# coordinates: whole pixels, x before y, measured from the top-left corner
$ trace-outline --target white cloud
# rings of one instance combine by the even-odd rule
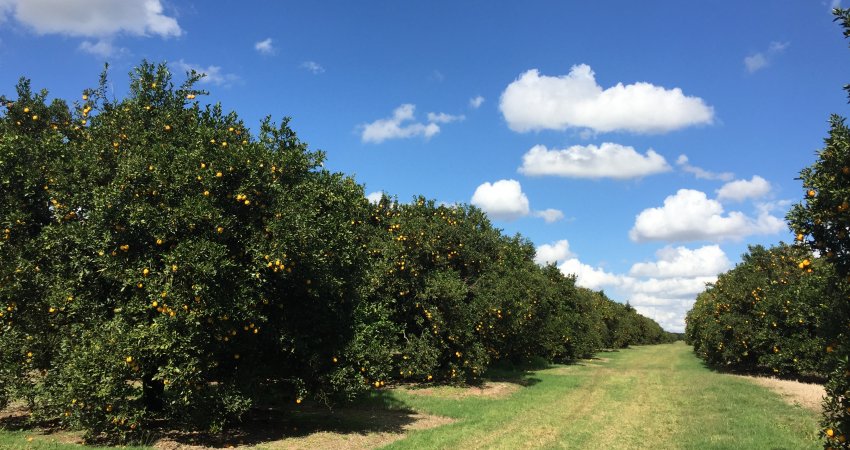
[[[325,71],[324,67],[314,61],[306,61],[299,65],[299,67],[312,73],[317,74],[324,73]]]
[[[510,128],[519,132],[547,129],[563,130],[569,128],[584,128],[599,132],[625,131],[640,133],[663,133],[693,125],[712,123],[714,115],[713,108],[707,105],[701,98],[685,96],[679,88],[668,89],[643,82],[626,85],[621,83],[606,89],[597,84],[594,73],[588,65],[581,64],[572,67],[569,74],[557,77],[540,75],[536,68],[521,74],[519,78],[507,86],[500,99],[500,108]]]
[[[734,174],[729,172],[716,173],[708,171],[699,167],[693,166],[689,164],[689,158],[685,155],[680,155],[677,159],[676,164],[681,167],[683,171],[694,174],[693,175],[698,179],[730,181],[734,178]]]
[[[694,299],[669,298],[641,295],[631,297],[630,302],[637,312],[654,320],[662,326],[665,330],[673,332],[684,332],[685,327],[684,318],[694,303]]]
[[[366,196],[367,200],[371,203],[376,204],[380,201],[384,194],[384,192],[382,191],[377,191],[367,194]]]
[[[517,170],[526,175],[552,175],[579,178],[610,178],[623,179],[641,177],[662,172],[669,171],[670,167],[663,156],[650,149],[644,156],[638,153],[634,148],[613,143],[604,143],[598,147],[594,145],[581,146],[577,145],[562,150],[554,149],[550,150],[542,145],[537,145],[531,148],[523,157],[523,165]]]
[[[723,200],[742,201],[746,199],[753,199],[763,197],[771,192],[771,185],[763,178],[759,176],[753,176],[751,180],[737,180],[724,184],[721,188],[717,190],[717,196],[718,200]]]
[[[471,203],[480,208],[492,218],[503,220],[514,220],[524,216],[528,215],[530,210],[528,198],[522,191],[520,183],[515,180],[500,180],[493,183],[485,182],[477,187],[471,199]]]
[[[563,219],[564,215],[562,211],[551,208],[547,208],[549,209],[534,211],[533,216],[541,218],[547,223],[553,223]]]
[[[465,120],[465,115],[452,115],[445,113],[438,113],[428,112],[427,117],[428,121],[434,123],[449,123],[457,121],[461,121]]]
[[[433,123],[424,124],[420,123],[410,123],[403,125],[401,124],[414,120],[415,105],[409,104],[403,104],[394,110],[392,118],[380,119],[368,124],[362,125],[362,131],[361,138],[363,142],[380,143],[386,140],[391,139],[408,138],[418,136],[422,136],[427,139],[433,136],[439,132],[440,128],[437,124]]]
[[[669,331],[681,332],[685,328],[684,318],[699,293],[704,291],[706,283],[715,282],[718,274],[727,270],[732,265],[718,246],[706,246],[696,249],[681,247],[673,248],[667,247],[658,251],[656,261],[634,264],[628,275],[609,272],[601,268],[585,264],[572,254],[557,267],[566,275],[575,274],[577,285],[595,290],[603,289],[610,298],[623,302],[629,302],[640,313],[656,321],[665,329]],[[538,250],[536,260],[540,265],[557,257],[563,258],[563,251],[559,254],[552,244],[549,255]]]
[[[536,248],[536,254],[534,259],[536,263],[541,265],[552,264],[557,264],[575,256],[569,249],[569,244],[567,240],[560,240],[551,244],[545,244],[541,245]]]
[[[744,62],[745,68],[749,73],[753,73],[764,68],[769,66],[774,58],[775,57],[783,52],[789,46],[789,42],[771,42],[767,50],[763,52],[759,52],[749,55],[744,58]]]
[[[841,6],[841,0],[831,0],[830,5],[830,9],[840,8]]]
[[[702,240],[717,241],[729,239],[739,239],[752,234],[774,234],[785,228],[785,222],[766,211],[760,211],[759,216],[754,219],[741,212],[734,211],[724,215],[723,206],[716,200],[708,199],[704,192],[681,188],[677,193],[666,198],[662,207],[646,209],[637,215],[634,225],[630,232],[630,238],[636,242],[653,241],[695,241]]]
[[[637,263],[630,268],[629,274],[638,277],[644,277],[665,278],[711,276],[729,269],[732,265],[725,253],[718,245],[709,245],[693,250],[683,247],[664,247],[656,252],[657,261]]]
[[[479,95],[469,100],[469,106],[474,109],[478,109],[484,102],[485,98]]]
[[[746,70],[750,73],[753,73],[767,66],[768,64],[768,60],[766,56],[762,53],[754,53],[756,54],[749,55],[744,58],[744,62]]]
[[[201,78],[200,83],[209,83],[221,86],[227,86],[239,80],[238,75],[227,73],[223,73],[220,66],[211,65],[206,68],[196,64],[188,63],[182,59],[171,64],[177,69],[184,72],[188,72],[193,70],[198,73],[205,74],[204,78]]]
[[[273,54],[275,51],[272,38],[266,38],[265,40],[259,41],[255,43],[254,47],[257,52],[264,54]]]
[[[710,283],[716,281],[716,274],[712,276],[698,277],[685,277],[661,279],[653,278],[642,280],[627,279],[627,286],[633,297],[640,295],[674,297],[672,298],[694,297],[705,289],[706,283]]]
[[[79,50],[101,57],[106,58],[126,53],[126,49],[120,47],[116,48],[109,39],[101,39],[94,42],[88,41],[84,41],[78,46]]]
[[[576,285],[594,290],[598,290],[605,287],[616,286],[622,283],[621,277],[598,268],[593,267],[582,263],[576,258],[572,258],[561,263],[558,267],[561,272],[567,275],[576,275]]]
[[[163,14],[163,6],[159,0],[15,0],[6,0],[6,8],[0,8],[0,13],[5,9],[11,13],[17,21],[31,28],[39,34],[62,34],[74,36],[103,37],[124,33],[141,36],[156,35],[163,37],[179,37],[183,32],[176,19]]]

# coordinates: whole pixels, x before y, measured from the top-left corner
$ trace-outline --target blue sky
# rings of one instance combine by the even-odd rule
[[[201,86],[212,92],[208,99],[238,113],[254,128],[264,116],[293,117],[292,126],[304,141],[328,154],[326,168],[354,175],[369,194],[382,191],[406,201],[419,194],[447,203],[473,203],[488,211],[496,226],[509,234],[521,233],[537,245],[539,262],[555,262],[564,272],[577,274],[579,283],[628,302],[672,331],[682,331],[684,314],[703,285],[738,262],[748,244],[772,244],[793,239],[783,220],[787,208],[803,194],[796,174],[812,161],[826,134],[829,113],[847,114],[843,85],[850,67],[846,44],[829,11],[840,2],[815,0],[730,2],[632,1],[584,2],[529,1],[521,2],[453,1],[407,2],[251,2],[138,0],[0,0],[0,91],[11,95],[18,77],[25,76],[57,98],[77,99],[83,89],[94,85],[106,60],[115,97],[127,93],[127,73],[142,59],[168,62],[178,78],[190,67],[209,74]]]

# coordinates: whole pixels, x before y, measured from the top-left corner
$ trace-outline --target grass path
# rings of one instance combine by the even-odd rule
[[[650,346],[603,354],[604,358],[581,365],[555,367],[528,374],[529,387],[521,390],[506,399],[463,399],[429,398],[401,393],[396,395],[413,409],[460,419],[454,423],[433,429],[414,432],[407,438],[391,444],[388,448],[526,448],[711,449],[821,449],[817,436],[817,413],[784,403],[778,395],[745,379],[716,373],[704,368],[687,345],[677,344]]]

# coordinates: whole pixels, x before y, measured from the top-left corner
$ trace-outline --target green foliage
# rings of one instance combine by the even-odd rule
[[[98,91],[87,92],[69,124],[74,129],[28,126],[23,133],[4,133],[3,162],[20,169],[3,172],[13,190],[4,192],[4,227],[10,230],[4,242],[0,296],[7,308],[2,338],[3,342],[4,381],[26,396],[39,417],[112,434],[137,432],[156,419],[176,420],[216,428],[239,418],[260,395],[258,379],[298,398],[310,395],[322,397],[357,388],[339,377],[340,367],[332,362],[352,335],[351,318],[367,259],[361,250],[364,234],[350,222],[365,210],[362,188],[346,177],[319,169],[323,155],[307,150],[285,123],[276,128],[267,120],[254,138],[235,114],[224,114],[219,106],[203,108],[195,101],[194,75],[181,88],[173,88],[166,67],[143,64],[132,76],[130,97],[113,105]],[[20,109],[48,112],[21,82],[18,99],[3,120],[5,129],[16,128]],[[39,179],[38,171],[22,172],[30,166],[47,168]]]
[[[534,247],[521,237],[504,237],[476,207],[439,205],[421,197],[406,205],[385,198],[371,205],[352,178],[322,169],[323,153],[310,151],[287,125],[265,120],[253,134],[236,115],[194,100],[205,93],[193,87],[200,77],[192,72],[182,86],[174,86],[166,66],[144,63],[132,73],[128,98],[113,102],[105,96],[106,78],[71,108],[59,100],[46,105],[46,92],[33,94],[26,80],[19,82],[16,100],[0,97],[7,110],[0,118],[0,307],[0,408],[13,398],[27,401],[33,418],[87,431],[87,438],[126,441],[138,438],[158,424],[217,431],[237,421],[251,408],[269,398],[299,403],[307,397],[330,403],[394,381],[465,383],[476,380],[495,362],[564,361],[592,355],[598,348],[661,342],[669,337],[656,323],[598,293],[579,288],[553,266],[541,267],[534,263]]]
[[[850,271],[850,201],[850,132],[843,117],[833,115],[830,119],[830,130],[823,149],[818,152],[818,159],[810,166],[801,170],[800,177],[805,190],[804,199],[793,207],[787,218],[798,239],[810,247],[819,251],[835,268],[842,281],[841,294],[835,296],[835,303],[830,310],[823,328],[824,337],[830,342],[827,349],[834,366],[828,375],[827,397],[824,403],[824,434],[828,447],[850,449],[850,360],[850,305],[847,294]],[[836,21],[840,22],[846,37],[850,37],[850,9],[837,8],[833,12]],[[843,87],[850,94],[850,84]]]
[[[835,278],[832,266],[801,247],[782,244],[770,249],[753,245],[735,268],[719,276],[717,282],[699,295],[693,309],[688,313],[686,334],[696,353],[712,366],[729,370],[763,372],[784,377],[823,376],[828,369],[822,352],[826,344],[820,333],[823,318],[829,313],[834,293],[831,286]]]

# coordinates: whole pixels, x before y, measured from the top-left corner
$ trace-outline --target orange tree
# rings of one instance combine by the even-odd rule
[[[480,321],[488,308],[482,297],[475,296],[472,288],[491,265],[496,264],[500,235],[491,225],[483,212],[473,207],[437,205],[434,201],[418,197],[408,204],[401,204],[386,197],[373,206],[367,222],[373,233],[368,249],[373,262],[371,274],[363,296],[368,299],[357,310],[357,334],[347,356],[362,374],[363,382],[378,386],[392,379],[431,381],[440,380],[459,382],[479,378],[489,362],[489,356],[480,338]]]
[[[850,281],[850,199],[850,130],[841,116],[833,115],[830,119],[830,130],[823,149],[819,150],[817,160],[810,166],[803,169],[799,175],[805,190],[802,201],[794,206],[788,215],[789,225],[796,234],[799,241],[816,250],[827,260],[833,264],[841,280],[837,290],[844,289],[843,293],[836,295],[824,327],[824,333],[828,341],[823,351],[835,365],[829,373],[826,386],[827,396],[824,402],[824,434],[828,447],[850,449],[850,360],[850,304],[847,293],[847,286]],[[844,37],[850,37],[850,10],[840,8],[833,11],[844,30]],[[843,88],[850,93],[850,84]]]
[[[528,362],[534,358],[542,358],[549,361],[567,361],[591,355],[599,349],[599,341],[592,336],[595,331],[592,326],[600,318],[582,315],[594,312],[592,303],[578,293],[574,277],[565,277],[553,264],[541,268],[533,261],[534,247],[518,238],[505,239],[499,264],[483,276],[476,287],[476,294],[488,299],[486,303],[491,305],[478,325],[493,360],[503,360],[514,364]]]
[[[46,107],[41,96],[32,97],[23,82],[2,123],[3,182],[14,190],[3,189],[4,240],[0,300],[7,307],[0,336],[1,388],[27,399],[37,419],[58,419],[64,424],[115,437],[139,432],[156,419],[216,428],[240,417],[256,399],[270,391],[300,402],[301,397],[346,394],[362,388],[353,370],[338,360],[352,333],[351,317],[367,264],[359,217],[367,210],[361,187],[348,178],[321,170],[322,153],[308,151],[287,125],[273,126],[267,119],[254,137],[235,114],[224,114],[219,106],[203,107],[193,99],[204,93],[191,88],[199,76],[193,73],[182,87],[174,88],[167,67],[144,63],[131,74],[130,95],[116,104],[107,100],[102,89],[86,91],[72,115],[58,103]],[[43,120],[58,127],[32,125]]]
[[[0,121],[0,230],[0,325],[3,341],[0,347],[0,408],[13,396],[21,395],[27,384],[19,382],[27,371],[27,365],[34,357],[33,348],[44,345],[23,334],[15,325],[32,313],[26,307],[25,300],[42,296],[45,288],[34,281],[40,269],[34,263],[37,253],[37,239],[44,227],[50,225],[53,214],[47,190],[50,182],[57,171],[56,161],[65,157],[64,142],[75,135],[70,126],[70,112],[66,104],[58,99],[46,105],[47,92],[32,93],[29,81],[22,79],[17,87],[17,96],[15,100],[0,95],[0,105],[6,109]]]
[[[735,268],[719,276],[717,281],[698,296],[694,306],[687,316],[686,334],[696,353],[712,366],[728,370],[764,372],[786,377],[821,376],[828,370],[822,355],[826,343],[820,335],[823,317],[831,309],[832,283],[835,278],[831,265],[801,247],[782,244],[769,249],[753,245]]]

